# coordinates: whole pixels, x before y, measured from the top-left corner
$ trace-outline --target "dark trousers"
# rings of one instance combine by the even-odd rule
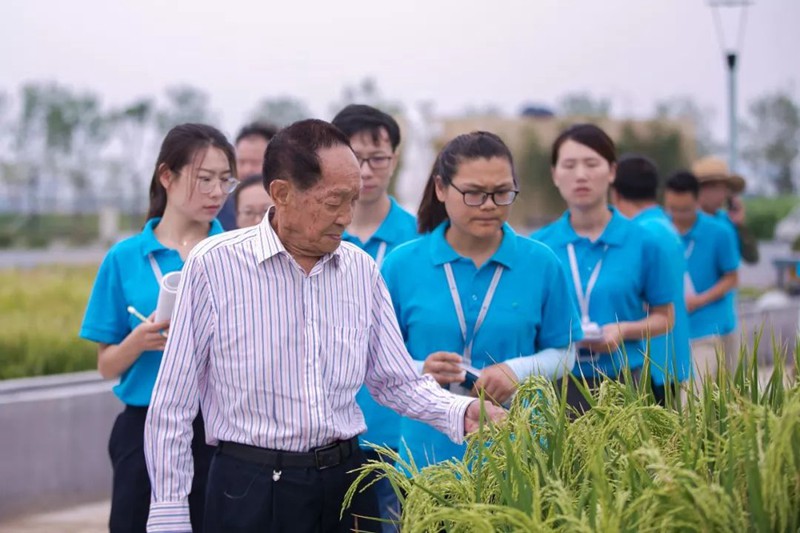
[[[109,530],[113,533],[145,533],[149,511],[151,488],[144,455],[144,430],[147,408],[143,407],[126,406],[125,410],[119,414],[113,427],[108,447],[113,469],[113,484]],[[194,437],[192,443],[192,451],[194,459],[194,475],[192,489],[189,499],[192,526],[194,532],[202,532],[206,481],[209,467],[214,448],[205,445],[205,434],[202,416],[198,416],[193,423]]]
[[[557,394],[561,393],[564,380],[567,380],[567,390],[566,394],[567,400],[567,404],[577,409],[579,413],[586,413],[590,408],[590,404],[576,385],[571,376],[566,376],[557,380],[554,386]],[[585,379],[591,392],[597,390],[605,379],[610,379],[603,377],[591,377],[587,376]],[[634,385],[638,384],[641,374],[641,369],[631,370],[631,375]],[[620,374],[617,379],[624,383],[624,375]],[[581,377],[577,379],[581,382]]]
[[[348,472],[364,464],[364,457],[356,445],[355,451],[339,465],[321,470],[315,467],[301,468],[281,468],[279,478],[275,467],[244,460],[218,451],[214,454],[209,474],[206,504],[205,529],[206,533],[283,532],[299,533],[318,532],[380,531],[380,523],[362,517],[376,517],[378,513],[374,492],[370,491],[357,495],[353,504],[340,519],[344,495],[358,474]]]
[[[670,398],[673,399],[675,398],[677,393],[675,383],[663,384],[661,385],[657,384],[651,380],[651,387],[656,403],[661,406],[666,407],[667,405],[667,386],[670,390]]]

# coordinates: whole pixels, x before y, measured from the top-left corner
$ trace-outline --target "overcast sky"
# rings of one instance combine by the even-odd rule
[[[24,81],[53,80],[98,92],[109,106],[122,104],[140,96],[160,94],[169,84],[188,83],[206,89],[226,131],[236,130],[261,96],[293,95],[307,102],[314,112],[327,119],[329,104],[339,98],[343,86],[373,75],[385,96],[410,103],[433,99],[439,112],[454,113],[470,105],[496,104],[514,113],[524,101],[553,105],[564,93],[582,91],[613,98],[615,115],[645,115],[656,100],[683,93],[715,108],[721,125],[725,110],[725,88],[723,62],[710,10],[704,0],[501,0],[289,1],[37,0],[1,0],[0,13],[0,90],[15,93]],[[756,0],[749,9],[740,70],[741,110],[755,96],[784,87],[796,93],[800,76],[800,0]],[[735,28],[725,19],[728,35]]]

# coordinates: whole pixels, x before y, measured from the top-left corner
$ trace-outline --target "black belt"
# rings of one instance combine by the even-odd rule
[[[345,441],[340,441],[324,446],[315,448],[308,452],[294,452],[274,450],[225,441],[219,443],[220,453],[246,461],[278,468],[307,468],[312,467],[322,470],[337,466],[350,457],[359,445],[357,436]]]

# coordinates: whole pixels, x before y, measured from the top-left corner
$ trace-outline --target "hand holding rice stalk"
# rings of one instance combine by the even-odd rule
[[[775,370],[765,385],[758,385],[757,344],[750,353],[744,347],[738,370],[732,375],[722,369],[715,382],[705,383],[699,396],[690,396],[685,404],[666,409],[657,405],[647,387],[608,381],[593,395],[594,407],[584,415],[573,413],[547,379],[533,378],[522,383],[504,424],[481,424],[471,437],[465,458],[418,469],[413,460],[406,462],[388,448],[379,450],[396,463],[375,462],[365,466],[349,497],[371,471],[389,479],[404,506],[399,522],[403,532],[578,531],[798,531],[800,525],[800,388],[796,383],[787,384],[785,352],[775,349]]]

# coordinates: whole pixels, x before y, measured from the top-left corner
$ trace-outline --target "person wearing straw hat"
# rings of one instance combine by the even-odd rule
[[[151,485],[145,461],[144,440],[145,422],[167,339],[164,330],[170,327],[170,321],[155,318],[161,281],[183,268],[185,259],[197,243],[210,236],[222,233],[224,229],[215,218],[227,196],[237,185],[234,149],[222,133],[210,126],[202,124],[182,124],[171,129],[164,139],[156,162],[150,188],[150,203],[146,224],[141,232],[118,243],[109,250],[98,271],[79,334],[82,338],[98,343],[98,371],[106,379],[120,379],[112,391],[126,406],[114,423],[108,446],[113,472],[109,529],[112,533],[145,531],[151,500]],[[202,531],[203,524],[206,477],[214,449],[206,445],[203,418],[199,415],[189,420],[190,452],[187,460],[195,472],[188,499],[190,520],[194,531]]]
[[[745,210],[744,205],[739,196],[744,190],[746,186],[745,180],[742,176],[730,172],[727,164],[724,160],[714,157],[705,157],[695,162],[692,166],[692,172],[696,177],[700,185],[700,193],[698,199],[701,208],[704,212],[721,220],[727,224],[733,229],[742,259],[747,263],[753,264],[758,262],[759,255],[757,241],[745,224]]]

